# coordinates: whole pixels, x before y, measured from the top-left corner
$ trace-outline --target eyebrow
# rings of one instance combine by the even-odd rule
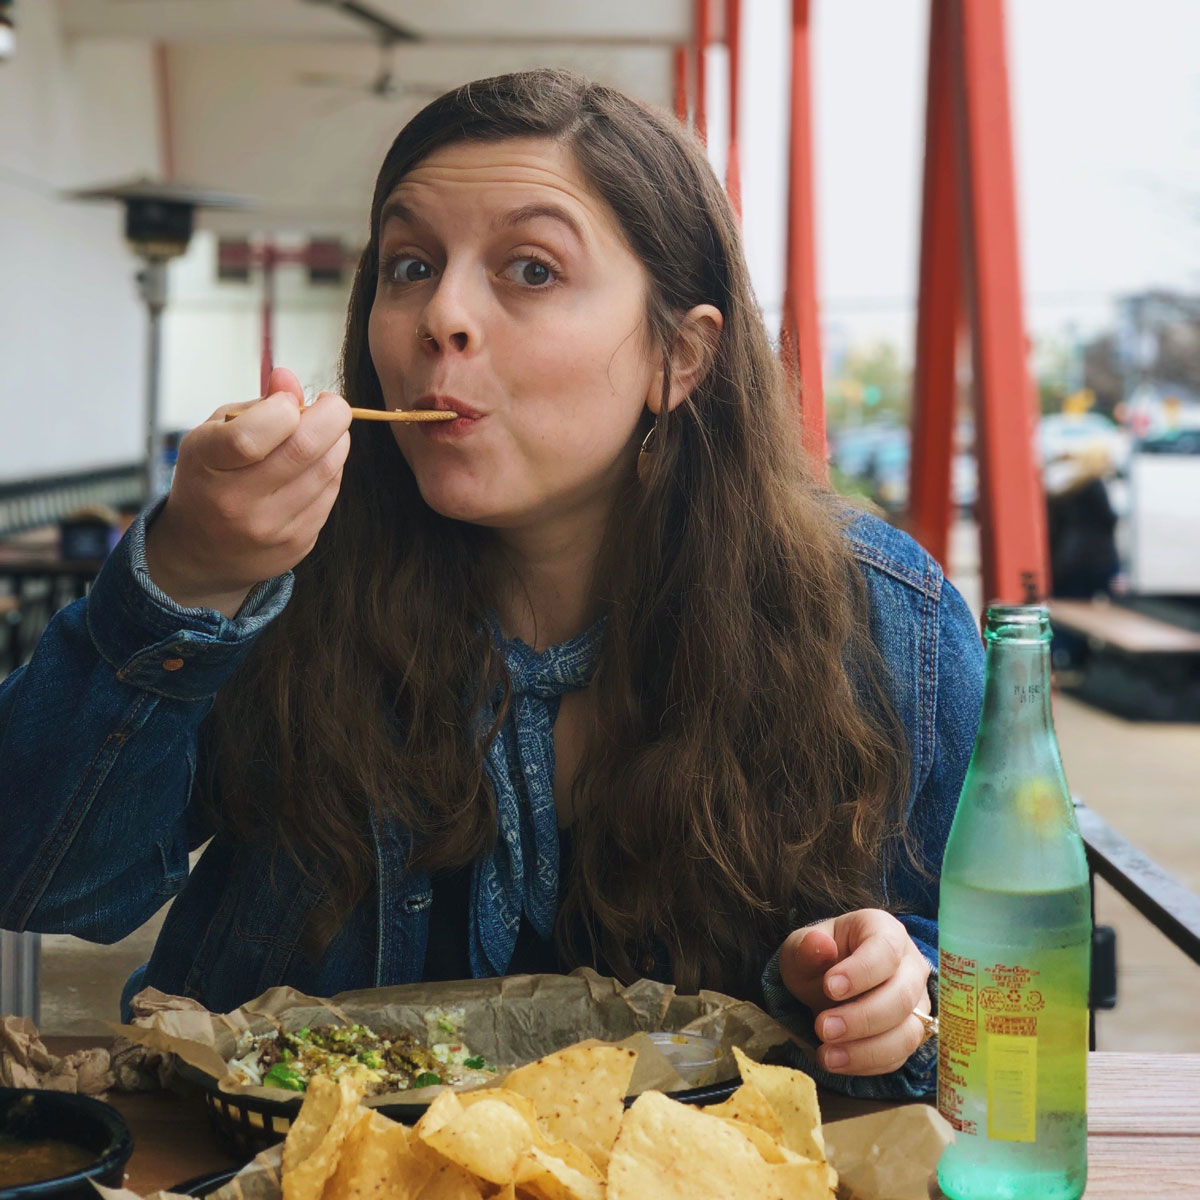
[[[572,214],[561,206],[550,203],[533,203],[516,209],[500,216],[493,222],[493,229],[498,231],[513,228],[534,220],[543,218],[553,220],[565,226],[572,235],[582,244],[586,241],[581,226]]]
[[[532,203],[500,215],[492,223],[493,232],[514,228],[537,219],[551,219],[563,225],[581,244],[586,241],[580,224],[567,209],[552,203]],[[394,198],[385,202],[380,215],[380,231],[392,220],[420,225],[420,219],[400,200]]]

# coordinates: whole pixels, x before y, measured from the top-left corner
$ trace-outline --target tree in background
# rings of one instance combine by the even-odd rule
[[[855,347],[847,352],[827,389],[826,399],[828,423],[831,427],[866,424],[883,420],[891,423],[908,424],[911,412],[912,368],[903,361],[898,347],[890,342],[880,340]]]

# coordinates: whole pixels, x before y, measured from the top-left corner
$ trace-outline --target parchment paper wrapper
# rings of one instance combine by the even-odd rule
[[[651,1088],[672,1092],[697,1085],[683,1080],[644,1034],[655,1030],[686,1031],[717,1040],[724,1055],[706,1082],[717,1082],[737,1075],[730,1050],[735,1044],[755,1060],[765,1059],[773,1047],[799,1039],[755,1005],[714,992],[677,996],[674,987],[642,979],[629,987],[581,967],[570,975],[532,975],[408,985],[343,993],[328,1000],[315,999],[288,988],[273,988],[229,1014],[211,1014],[193,1002],[147,989],[134,998],[136,1025],[116,1027],[119,1033],[140,1044],[170,1053],[216,1082],[222,1091],[280,1100],[300,1099],[279,1090],[238,1084],[225,1066],[242,1031],[292,1030],[332,1022],[365,1024],[381,1035],[408,1031],[425,1043],[429,1012],[454,1013],[462,1042],[502,1072],[582,1040],[594,1039],[631,1045],[639,1054],[630,1094]],[[429,1103],[440,1088],[425,1088],[369,1097],[370,1106]]]
[[[942,1195],[936,1184],[936,1165],[943,1149],[953,1138],[952,1127],[928,1104],[907,1104],[868,1115],[836,1121],[823,1126],[827,1156],[839,1175],[838,1200],[938,1200]]]
[[[828,1158],[839,1174],[838,1200],[935,1200],[942,1195],[936,1188],[935,1174],[938,1157],[952,1136],[949,1125],[929,1105],[911,1104],[865,1116],[838,1121],[823,1126]],[[230,1182],[208,1196],[208,1200],[281,1200],[280,1177],[282,1146],[276,1145],[258,1155]],[[98,1187],[105,1200],[142,1200],[131,1190]],[[146,1200],[188,1200],[168,1192],[157,1192]]]
[[[0,1018],[0,1086],[34,1088],[102,1097],[110,1088],[125,1091],[153,1090],[164,1085],[168,1056],[118,1037],[110,1048],[95,1047],[76,1051],[62,1058],[48,1051],[32,1021],[24,1017],[4,1016]]]

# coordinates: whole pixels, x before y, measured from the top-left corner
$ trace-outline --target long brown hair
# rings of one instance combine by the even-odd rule
[[[384,406],[367,345],[367,322],[375,294],[380,208],[403,175],[436,148],[459,141],[543,135],[568,146],[593,190],[609,204],[650,279],[647,319],[652,342],[668,366],[683,314],[697,304],[713,303],[726,318],[710,370],[686,402],[656,418],[654,470],[619,499],[596,569],[594,588],[608,620],[593,683],[594,725],[575,784],[574,866],[558,924],[559,946],[571,961],[602,961],[624,977],[637,976],[649,946],[665,947],[676,983],[752,993],[765,957],[792,923],[881,901],[881,860],[901,841],[905,748],[879,684],[879,663],[868,636],[862,586],[838,523],[835,499],[816,483],[801,458],[795,409],[752,294],[736,221],[698,143],[671,118],[571,73],[539,70],[470,83],[432,102],[403,129],[387,155],[376,183],[369,234],[354,283],[342,360],[343,392],[352,405]],[[356,426],[339,498],[313,552],[297,569],[293,600],[219,696],[209,724],[223,819],[241,835],[280,842],[325,883],[327,899],[316,941],[321,944],[374,882],[369,812],[397,817],[413,834],[412,866],[431,871],[466,864],[489,850],[496,836],[495,805],[482,764],[485,742],[468,718],[505,678],[501,659],[484,630],[500,583],[485,552],[488,531],[442,518],[425,505],[389,431]]]

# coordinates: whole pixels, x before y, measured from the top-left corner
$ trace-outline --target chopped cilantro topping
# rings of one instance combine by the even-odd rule
[[[441,1076],[433,1072],[421,1072],[413,1079],[413,1088],[420,1088],[442,1084],[443,1080]]]
[[[465,1059],[463,1065],[469,1069],[478,1070],[490,1069],[483,1056],[477,1055]]]

